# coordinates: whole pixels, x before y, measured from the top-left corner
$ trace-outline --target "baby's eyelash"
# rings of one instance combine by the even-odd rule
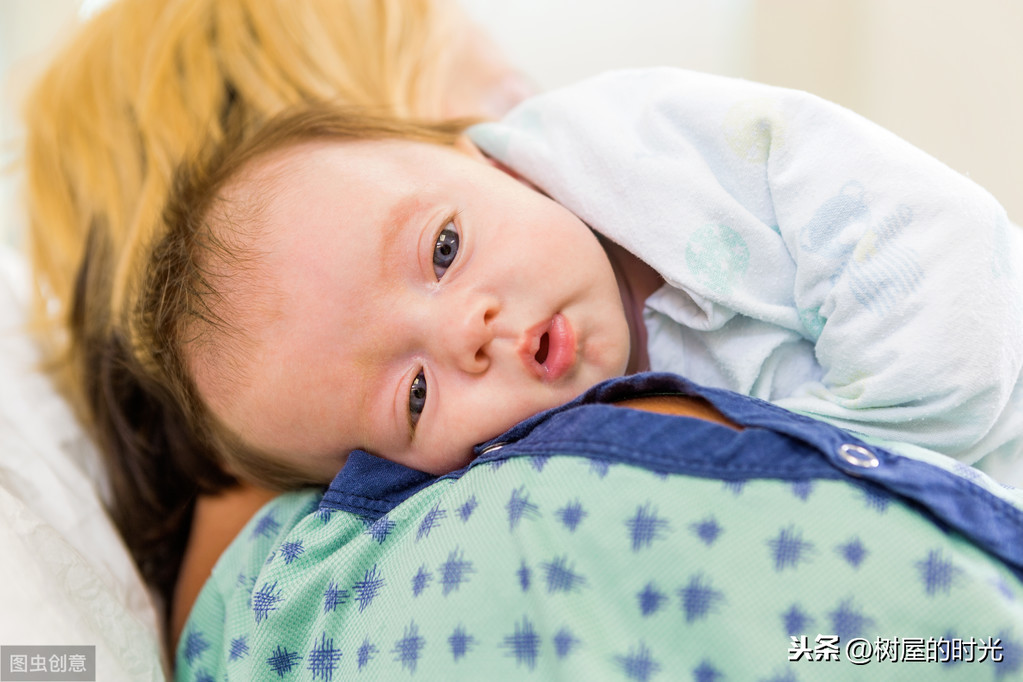
[[[408,413],[409,417],[410,433],[414,435],[415,429],[425,408],[428,391],[427,384],[424,372],[420,369],[410,384],[408,395]]]

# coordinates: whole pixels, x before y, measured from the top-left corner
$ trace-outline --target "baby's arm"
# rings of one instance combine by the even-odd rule
[[[527,102],[502,123],[473,131],[476,141],[490,154],[515,169],[599,231],[647,261],[675,287],[654,311],[679,323],[676,358],[655,368],[687,374],[699,381],[771,399],[858,432],[924,445],[971,462],[999,449],[1019,451],[1023,427],[1023,286],[1021,237],[1000,206],[987,192],[892,134],[842,108],[808,94],[703,74],[664,69],[613,73]],[[798,380],[793,369],[818,368]]]
[[[841,108],[805,94],[781,91],[767,115],[774,116],[766,173],[781,235],[795,262],[794,300],[807,335],[815,342],[815,356],[825,372],[819,382],[809,383],[778,403],[852,429],[921,444],[970,461],[1002,447],[1019,449],[1023,392],[1019,379],[1023,360],[1023,282],[1019,269],[1023,260],[1018,229],[1010,224],[1002,207],[982,188],[890,133]]]

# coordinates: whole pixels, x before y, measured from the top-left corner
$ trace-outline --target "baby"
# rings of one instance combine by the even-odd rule
[[[1019,415],[1020,348],[974,348],[975,363],[967,389],[942,371],[942,348],[956,346],[950,337],[933,347],[905,348],[908,357],[923,356],[951,389],[936,388],[920,375],[920,397],[891,382],[877,399],[869,380],[903,361],[885,346],[874,316],[893,329],[931,330],[935,317],[912,298],[930,267],[927,253],[897,242],[897,229],[929,218],[917,207],[878,226],[863,225],[854,236],[835,227],[838,208],[805,201],[793,231],[782,213],[782,183],[768,175],[793,150],[777,147],[779,126],[766,114],[719,136],[743,155],[734,174],[748,184],[729,186],[712,143],[694,126],[664,118],[656,96],[665,79],[689,99],[687,74],[671,72],[616,75],[647,94],[646,117],[636,123],[642,137],[673,123],[693,147],[663,148],[620,161],[608,149],[608,137],[557,129],[557,112],[579,92],[546,102],[554,117],[530,116],[529,104],[505,127],[484,126],[470,131],[488,155],[464,138],[459,122],[434,127],[399,124],[351,110],[312,108],[272,122],[258,138],[226,151],[210,170],[190,173],[168,210],[169,234],[154,251],[140,338],[199,432],[211,440],[233,469],[269,486],[328,481],[341,469],[349,452],[358,448],[428,473],[441,474],[467,466],[478,443],[491,439],[524,418],[567,401],[599,381],[652,367],[684,372],[703,381],[782,402],[860,432],[929,445],[945,436],[929,425],[971,422],[979,409],[986,421],[948,449],[970,460],[997,449],[1016,457]],[[674,239],[655,221],[612,242],[589,228],[605,233],[679,196],[708,209],[718,224],[696,225],[696,236]],[[652,181],[635,196],[601,177],[658,170],[666,158],[692,159],[694,148],[703,174],[725,189],[726,200],[715,197],[698,174]],[[894,277],[866,282],[862,264],[894,241],[906,266]],[[1020,329],[1018,279],[1008,270],[996,273],[1015,318],[997,321],[1009,338]],[[754,235],[726,225],[729,197],[742,197],[760,230]],[[842,337],[858,354],[843,366],[827,331],[860,325],[869,338]],[[792,269],[757,267],[767,245],[793,262]],[[829,190],[862,203],[869,176]],[[680,252],[695,277],[687,283],[662,256]],[[943,307],[939,323],[951,335],[960,309]],[[585,86],[620,98],[615,81]],[[955,283],[973,295],[990,277]],[[562,186],[594,186],[588,194],[564,194]],[[910,312],[883,298],[895,288]],[[839,131],[865,124],[838,118],[832,123]],[[955,175],[965,188],[964,205],[976,187]],[[860,310],[843,303],[842,292],[859,301]],[[522,156],[507,151],[525,136]],[[822,143],[810,152],[839,154]]]

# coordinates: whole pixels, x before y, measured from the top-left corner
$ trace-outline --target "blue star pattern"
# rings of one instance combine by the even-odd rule
[[[893,498],[888,492],[873,484],[862,484],[860,488],[864,501],[867,507],[876,511],[881,514],[885,513]]]
[[[575,499],[556,511],[555,514],[561,522],[570,532],[574,532],[580,523],[588,514],[583,508],[579,500]]]
[[[301,656],[296,652],[292,652],[278,644],[273,654],[266,661],[271,670],[282,678],[287,674],[291,672],[292,668],[301,660]]]
[[[590,472],[595,474],[602,479],[606,477],[610,469],[611,464],[609,460],[591,459],[589,467]]]
[[[331,519],[335,510],[331,508],[327,507],[321,507],[317,509],[316,514],[323,524],[327,524]]]
[[[1019,641],[1011,639],[1011,632],[1001,631],[996,635],[996,639],[1000,640],[1002,647],[1001,656],[1002,660],[996,664],[996,670],[995,674],[997,679],[1017,679],[1017,674],[1023,667],[1023,645]]]
[[[722,677],[722,673],[715,669],[708,661],[705,660],[700,663],[700,665],[692,671],[692,677],[694,682],[714,682]]]
[[[443,586],[443,595],[446,596],[452,591],[458,589],[462,583],[468,581],[468,574],[474,572],[472,562],[463,559],[463,552],[456,547],[449,555],[447,559],[438,569],[441,576],[441,583]]]
[[[229,647],[229,660],[234,661],[242,659],[249,653],[250,649],[247,642],[247,635],[242,635],[231,640]]]
[[[677,655],[665,649],[641,630],[634,630],[628,636],[598,650],[590,640],[582,644],[575,633],[582,632],[571,619],[544,622],[520,612],[518,622],[506,621],[508,628],[484,635],[473,626],[472,635],[463,622],[453,629],[440,630],[432,637],[425,637],[425,632],[435,632],[418,614],[412,622],[406,620],[403,634],[401,622],[383,641],[393,646],[381,645],[384,656],[366,639],[351,642],[333,629],[337,621],[318,632],[319,638],[314,637],[295,652],[292,640],[274,641],[265,649],[251,648],[245,636],[236,638],[230,649],[238,653],[229,655],[250,660],[234,668],[239,671],[249,664],[270,666],[270,675],[276,678],[296,677],[305,674],[304,679],[332,680],[335,673],[344,678],[343,670],[363,669],[376,660],[374,675],[396,674],[399,668],[407,674],[430,677],[440,657],[448,666],[476,656],[500,655],[507,670],[518,669],[522,672],[545,670],[544,664],[561,666],[590,660],[589,655],[600,656],[626,679],[653,679],[677,676],[681,679],[720,681],[728,669],[727,662],[687,655],[682,668],[675,669]],[[731,605],[724,595],[735,598],[731,589],[722,588],[719,574],[692,570],[685,584],[668,583],[671,589],[658,588],[658,573],[649,573],[654,579],[639,582],[627,595],[634,594],[638,608],[630,614],[649,618],[650,627],[676,627],[680,624],[696,624],[709,618],[720,620]],[[462,541],[453,550],[435,541],[434,547],[421,550],[424,563],[414,563],[403,571],[405,578],[411,579],[413,595],[424,595],[429,599],[474,589],[488,562],[467,560]],[[842,544],[835,544],[825,557],[814,554],[815,544],[807,541],[801,525],[775,525],[774,537],[758,540],[767,544],[769,561],[776,571],[801,566],[810,558],[822,564],[830,560],[833,566],[862,564],[868,553],[859,536],[848,535]],[[519,559],[518,584],[524,588],[532,582],[532,573],[535,568],[544,595],[582,593],[600,583],[600,573],[591,573],[591,566],[571,553],[529,554],[527,559]],[[830,623],[832,627],[822,631],[868,634],[873,621],[863,607],[850,598],[839,604],[837,597],[830,611],[819,606],[812,613],[817,616],[816,621],[801,604],[792,603],[784,613],[780,610],[773,612],[775,627],[782,624],[787,634],[817,633],[818,624]],[[621,535],[615,537],[616,524],[634,509],[627,537],[631,547],[632,536],[668,539],[676,522],[640,496],[639,503],[623,501],[615,507],[591,506],[592,514],[586,517],[592,532],[604,527],[610,518],[612,525],[612,539],[621,547]],[[337,605],[356,600],[364,611],[373,603],[379,612],[385,600],[375,598],[381,590],[387,595],[384,574],[392,577],[386,562],[373,564],[369,570],[359,569],[362,580],[342,591],[333,579],[323,594],[324,612],[335,610]],[[923,590],[929,585],[933,594],[943,594],[960,570],[948,559],[952,554],[943,548],[935,550],[902,560],[909,574],[919,578]],[[687,519],[685,543],[690,547],[721,545],[722,530],[716,518],[708,514]],[[253,596],[257,621],[273,613],[283,602],[282,593],[290,601],[295,598],[287,583],[270,580]],[[551,517],[556,539],[567,543],[568,534],[561,531],[568,510],[583,510],[579,497],[566,499],[559,492],[550,508],[562,505]],[[410,542],[425,512],[443,510],[444,504],[431,502],[415,517],[403,522],[402,542]],[[284,560],[267,569],[274,578],[288,564],[289,542],[282,542],[276,553]],[[679,596],[679,609],[673,617],[666,613],[675,593]],[[716,551],[696,551],[690,558],[713,557]],[[244,586],[250,580],[241,571],[234,582]],[[517,490],[521,500],[532,503],[521,485]],[[646,541],[659,549],[670,546],[670,542],[658,543],[651,539]],[[186,637],[182,657],[187,660],[190,645]],[[741,538],[745,529],[738,527],[730,532]],[[547,505],[549,496],[540,498],[538,509]],[[364,538],[361,545],[375,547],[376,543]],[[351,652],[350,668],[342,667]],[[378,555],[387,556],[391,550],[380,549]],[[433,650],[434,640],[439,635],[440,646]],[[397,590],[407,602],[409,592]],[[193,668],[190,679],[203,672]],[[644,554],[637,555],[619,552],[643,560]],[[196,667],[202,667],[203,661],[195,657]],[[429,590],[435,581],[441,589]],[[443,529],[450,532],[462,524]],[[452,597],[450,604],[457,605],[457,597]],[[501,508],[493,510],[501,517]],[[993,668],[997,678],[1000,668]],[[724,534],[730,542],[732,535]],[[559,602],[568,598],[558,597]]]
[[[814,551],[814,544],[802,540],[802,533],[792,526],[790,526],[781,530],[776,538],[767,541],[773,557],[775,571],[781,571],[787,568],[795,568],[799,562],[809,560],[808,555]]]
[[[646,682],[661,669],[661,664],[653,658],[651,650],[641,641],[636,648],[629,648],[627,655],[615,655],[615,661],[627,678],[639,682]]]
[[[215,678],[207,671],[201,669],[196,672],[193,682],[215,682]]]
[[[511,496],[506,506],[508,517],[510,530],[514,531],[520,521],[524,518],[535,518],[539,515],[538,506],[529,501],[529,496],[524,492],[525,486],[521,486],[512,492]]]
[[[279,604],[283,598],[280,590],[277,589],[277,580],[271,584],[264,584],[259,591],[252,595],[252,609],[255,615],[255,619],[257,623],[261,622],[268,616],[271,611],[277,610]]]
[[[439,503],[424,515],[418,527],[416,539],[418,541],[428,536],[432,530],[440,525],[440,521],[446,517],[447,511],[440,508]]]
[[[836,547],[836,550],[842,558],[854,568],[858,569],[860,565],[869,553],[857,536],[844,544]]]
[[[541,567],[545,572],[548,593],[563,592],[570,592],[586,584],[586,580],[583,576],[576,574],[568,564],[568,556],[556,557],[553,561],[541,563]]]
[[[831,631],[843,640],[855,637],[862,636],[867,627],[873,626],[874,621],[859,610],[854,604],[852,598],[841,601],[838,608],[828,614],[831,620]]]
[[[258,520],[251,534],[250,539],[254,539],[258,537],[269,537],[277,533],[280,529],[280,523],[274,517],[272,512],[268,512]]]
[[[631,541],[632,550],[636,552],[645,547],[649,547],[655,539],[662,539],[666,531],[670,530],[670,526],[667,520],[658,517],[655,508],[648,502],[641,507],[637,507],[635,515],[625,522]]]
[[[391,651],[396,655],[394,660],[401,663],[402,667],[408,669],[411,673],[415,673],[416,668],[421,652],[425,645],[425,639],[419,635],[418,627],[412,620],[409,626],[405,627],[403,637],[396,641],[394,649]]]
[[[388,518],[386,513],[370,525],[365,532],[380,544],[383,543],[394,528],[396,524]]]
[[[353,587],[359,607],[360,612],[364,611],[378,594],[384,585],[384,579],[378,571],[375,563],[372,568],[366,571],[362,580],[357,582]]]
[[[475,644],[475,638],[471,635],[467,634],[464,626],[459,624],[448,638],[448,641],[453,658],[456,662],[467,654]]]
[[[521,589],[524,592],[528,591],[531,583],[531,578],[532,572],[524,560],[516,571],[516,575]]]
[[[195,630],[190,630],[186,637],[184,651],[185,657],[189,664],[193,663],[195,659],[202,655],[210,646],[206,640],[202,632]]]
[[[579,641],[567,627],[562,627],[554,636],[553,641],[555,649],[555,653],[558,658],[562,659],[569,655],[579,642]]]
[[[1001,594],[1007,601],[1015,601],[1016,596],[1010,584],[1001,576],[997,576],[990,582]]]
[[[284,558],[285,563],[290,565],[293,561],[305,551],[301,540],[291,541],[283,543],[280,547],[281,554]]]
[[[503,641],[503,646],[509,650],[507,656],[514,656],[518,665],[524,664],[531,670],[535,667],[541,642],[540,637],[535,631],[532,623],[524,616],[521,623],[515,623],[513,634],[507,635]]]
[[[722,532],[722,529],[713,516],[712,516],[697,522],[690,524],[689,529],[702,541],[708,546],[712,545]]]
[[[550,459],[550,455],[534,455],[529,458],[531,466],[538,472],[542,472],[544,467]]]
[[[342,655],[339,649],[335,648],[333,638],[328,638],[326,632],[323,632],[319,643],[311,649],[306,660],[308,669],[312,674],[312,680],[322,679],[326,681],[332,680],[333,674]]]
[[[937,648],[939,660],[944,666],[950,667],[961,663],[962,661],[953,656],[952,646],[952,640],[956,639],[955,633],[949,630],[944,633],[943,638],[938,640]]]
[[[918,571],[920,579],[924,586],[927,595],[932,596],[939,592],[948,594],[954,583],[957,582],[963,570],[956,566],[949,560],[943,558],[941,549],[930,551],[925,559],[914,563]]]
[[[736,480],[732,481],[728,481],[724,482],[725,489],[733,493],[733,495],[737,496],[741,495],[747,482],[746,480]]]
[[[421,565],[416,574],[412,579],[412,592],[414,597],[418,597],[429,584],[432,579],[432,575],[428,570],[425,565]]]
[[[463,523],[468,521],[473,512],[478,505],[478,503],[475,495],[471,495],[469,499],[458,508],[458,514]]]
[[[636,595],[639,601],[640,611],[643,616],[648,616],[659,610],[668,598],[665,594],[659,591],[651,581]]]
[[[805,502],[809,497],[814,487],[812,481],[796,481],[791,484],[791,488],[793,495]]]
[[[256,576],[248,577],[243,573],[238,573],[235,584],[240,587],[249,591],[254,589],[256,580]]]
[[[709,646],[673,648],[666,643],[676,636],[706,645],[706,634],[744,617],[763,625],[764,638],[833,633],[846,641],[853,636],[871,636],[882,612],[864,592],[867,583],[846,583],[845,591],[822,590],[815,575],[871,577],[892,551],[881,530],[865,539],[855,522],[828,534],[810,520],[832,497],[831,481],[821,482],[805,503],[793,498],[792,483],[775,482],[774,500],[782,509],[759,508],[768,523],[747,524],[731,509],[716,507],[699,494],[672,505],[655,493],[665,485],[651,476],[636,495],[614,497],[617,476],[632,475],[615,467],[604,481],[590,480],[600,495],[574,490],[571,479],[549,488],[539,482],[562,480],[558,462],[553,458],[539,477],[524,457],[517,468],[527,476],[499,488],[485,469],[475,475],[484,492],[470,488],[445,490],[417,508],[391,512],[397,524],[382,548],[353,513],[341,512],[323,532],[337,530],[369,559],[312,570],[313,547],[324,545],[316,516],[289,530],[290,517],[275,515],[282,525],[276,540],[262,542],[259,559],[224,572],[233,593],[246,592],[250,573],[261,575],[256,590],[234,599],[236,606],[251,598],[248,620],[225,626],[222,644],[204,645],[218,629],[187,629],[178,657],[188,679],[200,678],[216,662],[241,680],[254,668],[266,678],[320,680],[346,679],[365,669],[371,678],[412,677],[451,679],[479,664],[497,665],[508,675],[572,676],[577,665],[597,679],[685,679],[720,682],[724,679],[761,679],[788,672],[772,664],[737,676],[732,669],[746,664]],[[917,599],[964,593],[978,585],[1006,600],[1013,593],[1008,572],[977,573],[977,583],[966,582],[966,560],[938,538],[916,550],[899,554],[892,568]],[[750,607],[746,580],[753,571],[771,586],[790,585],[765,612]],[[586,619],[607,616],[590,609],[608,594],[617,594],[614,616],[630,625],[619,630],[603,619],[596,628]],[[298,605],[309,603],[314,623],[302,636],[290,631]],[[505,522],[515,508],[522,514],[512,543],[492,541]],[[743,494],[748,503],[760,502],[767,483],[750,482]],[[544,521],[540,543],[520,520],[531,515]],[[731,500],[718,481],[699,483],[719,500]],[[475,620],[480,602],[505,618]],[[839,492],[859,509],[861,486]],[[991,665],[988,677],[1009,680],[1016,674]],[[487,600],[491,589],[509,601],[494,610]],[[576,548],[594,541],[602,550],[596,558]],[[262,564],[273,541],[279,561]],[[313,586],[309,598],[301,597],[297,583]],[[528,607],[514,606],[514,593],[527,598]],[[747,567],[732,568],[736,557],[748,557]],[[763,642],[753,636],[749,650],[759,652]],[[892,505],[887,513],[894,524],[900,505]],[[460,523],[464,508],[474,525]],[[809,567],[816,570],[807,579],[797,577]],[[579,462],[571,471],[586,478]],[[607,590],[616,581],[624,590]]]
[[[782,618],[785,634],[792,635],[797,635],[805,633],[814,620],[811,616],[805,613],[797,604],[793,604],[788,611],[782,614]]]
[[[378,652],[378,648],[369,641],[367,636],[359,647],[356,654],[358,669],[360,670],[372,660]]]
[[[349,595],[349,591],[345,589],[341,589],[335,581],[331,580],[324,592],[324,613],[330,612],[334,611],[337,607],[347,602]]]
[[[715,609],[716,605],[724,599],[724,595],[719,591],[712,588],[709,582],[705,582],[704,577],[699,573],[690,578],[689,582],[686,586],[679,588],[678,592],[681,602],[681,608],[685,613],[686,621],[691,622],[704,618]]]

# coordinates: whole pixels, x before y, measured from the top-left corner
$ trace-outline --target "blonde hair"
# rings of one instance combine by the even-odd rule
[[[42,76],[25,102],[28,241],[37,282],[34,317],[55,377],[100,444],[113,493],[113,517],[147,580],[166,596],[174,585],[196,492],[215,492],[234,480],[220,466],[216,450],[190,430],[188,415],[172,388],[164,384],[132,330],[150,247],[163,237],[162,213],[178,166],[205,163],[219,145],[244,141],[279,111],[303,102],[330,100],[371,107],[390,117],[440,118],[452,50],[465,19],[451,0],[117,0],[87,22]]]
[[[228,135],[252,130],[284,108],[308,100],[332,100],[373,107],[397,117],[439,118],[446,56],[460,17],[445,0],[120,0],[92,19],[57,58],[30,95],[26,108],[26,166],[30,253],[39,286],[34,309],[61,385],[84,416],[89,412],[80,391],[82,369],[74,338],[106,335],[132,305],[138,289],[144,248],[155,238],[174,169],[185,159],[201,158]],[[94,263],[87,274],[80,272],[87,245]],[[77,283],[79,314],[68,322],[74,307]]]

